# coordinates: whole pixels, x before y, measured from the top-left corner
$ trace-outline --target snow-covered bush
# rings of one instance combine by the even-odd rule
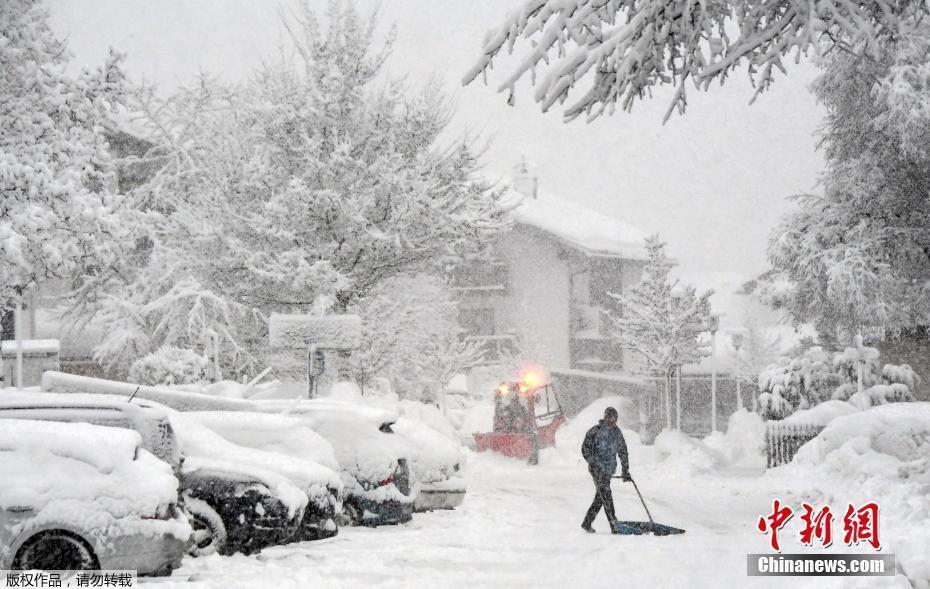
[[[834,391],[833,398],[848,401],[857,406],[870,406],[889,403],[914,400],[913,391],[920,378],[909,365],[896,365],[886,364],[880,368],[878,349],[870,347],[861,348],[848,348],[834,357],[834,368],[845,381]],[[863,389],[862,398],[859,398],[857,376],[857,361],[860,357],[863,361],[862,373]]]
[[[207,379],[208,358],[189,350],[166,345],[134,362],[129,371],[130,381],[145,385],[168,385],[196,383]]]
[[[833,370],[830,355],[820,347],[813,347],[803,352],[799,357],[792,359],[785,358],[781,363],[771,365],[760,373],[758,378],[760,411],[766,419],[780,419],[799,409],[804,409],[831,398],[833,392],[840,381],[839,377]]]
[[[830,355],[818,347],[808,349],[798,358],[787,360],[778,365],[771,365],[759,375],[760,396],[759,400],[763,416],[768,419],[782,419],[796,411],[810,408],[830,399],[849,402],[858,407],[914,400],[913,391],[920,378],[909,365],[880,365],[879,351],[874,347],[858,346]],[[858,393],[858,364],[861,360],[862,366],[863,395],[860,400]]]

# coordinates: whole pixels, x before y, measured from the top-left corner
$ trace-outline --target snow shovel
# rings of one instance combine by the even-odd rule
[[[630,479],[649,518],[649,522],[625,521],[617,521],[613,522],[612,526],[615,533],[627,535],[635,535],[652,534],[658,536],[664,536],[676,534],[684,534],[685,530],[661,524],[655,523],[634,480]],[[623,478],[618,475],[611,478]]]

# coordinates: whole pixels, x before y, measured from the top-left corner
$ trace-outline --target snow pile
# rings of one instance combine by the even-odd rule
[[[618,412],[618,425],[629,442],[629,434],[634,434],[639,424],[639,416],[638,411],[634,403],[625,397],[619,396],[606,396],[595,400],[560,428],[556,435],[557,444],[564,439],[571,444],[577,441],[578,449],[581,444],[588,429],[593,426],[604,417],[604,412],[607,407],[614,407]]]
[[[464,410],[460,413],[456,434],[460,442],[474,449],[474,433],[488,432],[492,430],[494,418],[494,407],[493,402],[486,401],[477,403],[471,407]]]
[[[825,425],[831,422],[833,419],[857,412],[858,410],[855,406],[848,402],[837,400],[829,400],[809,409],[803,409],[796,412],[784,419],[782,423]]]
[[[325,396],[320,398],[330,398],[343,401],[354,402],[361,401],[362,397],[362,393],[360,387],[355,383],[347,381],[339,381],[333,385]]]
[[[204,381],[207,377],[208,359],[188,349],[183,349],[168,345],[164,345],[157,350],[135,361],[132,365],[129,372],[129,378],[134,382],[146,385],[165,385],[184,384]]]
[[[772,475],[787,477],[796,481],[818,480],[818,490],[826,492],[838,511],[844,511],[848,502],[858,506],[874,499],[880,505],[883,540],[889,552],[894,552],[905,573],[917,587],[930,587],[930,502],[930,402],[912,402],[883,405],[832,420],[818,437],[801,447],[793,462]]]
[[[26,506],[35,512],[28,517],[30,527],[53,523],[72,526],[102,540],[129,534],[141,534],[153,537],[169,534],[185,541],[192,531],[185,521],[172,520],[142,520],[142,516],[151,516],[177,502],[178,482],[169,466],[141,448],[140,434],[128,430],[83,424],[22,420],[5,420],[0,431],[0,471],[16,476],[0,476],[0,510]]]
[[[765,423],[758,414],[741,409],[730,416],[726,433],[715,432],[702,441],[705,445],[723,455],[729,466],[745,468],[765,468],[766,464],[765,447],[765,436],[766,428]]]
[[[225,380],[216,382],[198,387],[178,387],[184,390],[224,398],[237,399],[243,399],[247,398],[249,392],[255,388],[235,381]]]
[[[684,474],[689,476],[700,473],[712,471],[726,464],[728,460],[724,454],[699,440],[692,438],[681,432],[664,430],[656,437],[654,445],[657,464],[663,471]]]

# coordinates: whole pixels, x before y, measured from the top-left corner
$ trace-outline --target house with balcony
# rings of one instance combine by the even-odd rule
[[[638,282],[645,259],[645,233],[617,219],[589,209],[576,202],[538,190],[538,181],[523,172],[513,180],[506,197],[514,204],[514,227],[496,241],[485,259],[458,267],[453,274],[453,286],[457,293],[460,323],[470,339],[484,341],[486,352],[483,362],[491,366],[518,352],[552,370],[608,374],[630,372],[632,359],[610,336],[610,322],[604,311],[616,309],[609,293],[623,293]]]

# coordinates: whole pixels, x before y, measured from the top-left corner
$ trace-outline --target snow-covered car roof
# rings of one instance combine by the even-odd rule
[[[268,412],[299,419],[324,438],[332,445],[341,468],[359,480],[375,482],[386,479],[395,472],[398,458],[406,458],[409,453],[406,442],[393,434],[382,431],[382,426],[396,421],[397,413],[336,400],[320,399],[305,399],[301,400],[267,400],[255,401],[256,405]]]
[[[262,411],[284,415],[299,415],[306,418],[312,423],[330,420],[351,420],[367,424],[378,428],[385,424],[393,424],[398,418],[398,413],[395,411],[367,406],[342,400],[320,398],[316,399],[277,399],[251,400]]]
[[[66,522],[88,529],[107,527],[113,520],[135,515],[153,515],[158,506],[176,502],[178,483],[169,466],[140,448],[141,438],[136,432],[81,423],[66,423],[25,420],[3,420],[0,424],[0,472],[17,474],[0,477],[0,510],[15,507],[33,509],[35,519]]]
[[[132,429],[141,435],[143,447],[173,466],[178,466],[181,456],[179,446],[170,424],[166,408],[152,402],[133,400],[130,404],[125,400],[106,395],[44,393],[38,392],[5,392],[0,398],[0,418],[31,419],[46,421],[71,422],[82,422],[96,425]]]
[[[311,460],[337,471],[339,467],[332,445],[324,438],[310,428],[305,420],[292,416],[264,413],[229,411],[186,412],[185,417],[193,419],[230,441],[243,446]]]
[[[91,394],[65,394],[42,392],[15,392],[4,392],[0,397],[0,408],[41,408],[45,409],[66,408],[82,408],[90,410],[98,409],[103,410],[120,411],[133,416],[143,417],[168,416],[155,405],[137,403],[134,399],[131,404],[127,399],[117,398],[109,395]]]
[[[130,383],[81,376],[52,371],[45,371],[41,380],[42,391],[55,393],[109,395],[117,396],[126,399],[131,397],[153,401],[179,411],[213,410],[246,411],[257,410],[250,401],[220,397],[206,394],[176,390],[164,387],[143,386]]]
[[[391,427],[395,433],[410,442],[408,460],[412,475],[417,482],[427,483],[445,480],[455,475],[458,471],[458,467],[464,460],[464,456],[461,446],[427,425],[413,419],[402,417]]]
[[[341,477],[334,470],[316,462],[242,446],[229,441],[196,420],[180,412],[169,410],[171,421],[188,461],[192,457],[205,458],[228,461],[238,466],[271,471],[285,477],[296,485],[313,500],[326,504],[329,500],[329,489],[340,491],[343,485]]]

